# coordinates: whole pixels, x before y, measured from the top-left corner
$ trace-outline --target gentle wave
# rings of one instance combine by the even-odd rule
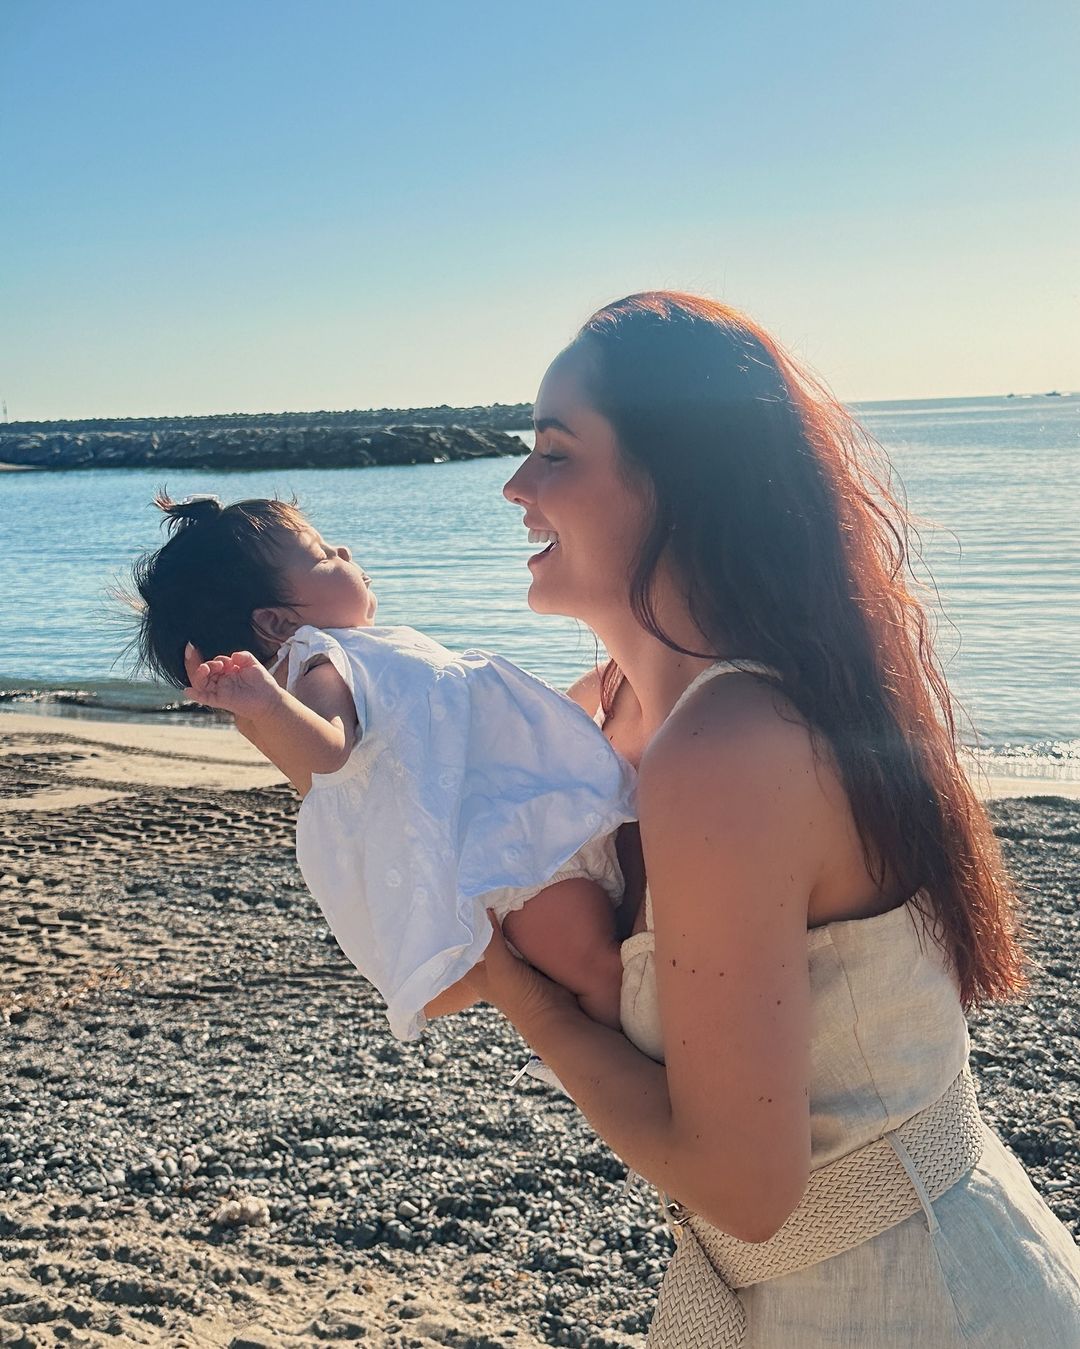
[[[294,493],[327,537],[348,542],[375,579],[382,621],[419,627],[455,650],[475,646],[496,650],[562,687],[595,662],[597,645],[582,624],[532,614],[527,605],[529,551],[518,510],[501,498],[501,486],[517,464],[506,459],[401,468],[215,474],[203,471],[112,470],[0,475],[5,600],[0,615],[0,686],[13,695],[0,705],[74,710],[80,714],[198,716],[177,706],[175,696],[129,683],[130,665],[121,654],[135,621],[109,593],[140,552],[159,545],[161,534],[149,500],[164,483],[175,496],[215,491],[227,498]],[[1080,728],[1080,473],[1080,399],[1018,398],[865,405],[855,410],[890,455],[900,486],[920,521],[922,563],[916,563],[934,619],[939,657],[975,729],[968,738],[991,757],[1026,773],[1074,772]],[[155,698],[168,712],[147,711]]]
[[[84,687],[20,686],[0,679],[0,713],[12,711],[49,716],[73,717],[81,719],[151,723],[165,718],[171,723],[197,726],[230,724],[230,717],[177,698],[177,691],[166,686],[116,680],[104,681]],[[1009,744],[993,747],[967,740],[964,758],[977,775],[1045,782],[1080,783],[1080,738],[1058,742],[1045,740],[1027,744]]]

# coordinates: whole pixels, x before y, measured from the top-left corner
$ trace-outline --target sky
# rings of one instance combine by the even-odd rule
[[[391,407],[531,401],[546,365],[595,307],[634,290],[663,287],[705,292],[749,311],[850,401],[1080,389],[1080,8],[1071,0],[850,3],[603,0],[380,0],[0,0],[0,184],[0,394],[12,419]]]

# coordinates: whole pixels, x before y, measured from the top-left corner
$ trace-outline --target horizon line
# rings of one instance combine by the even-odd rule
[[[338,416],[352,413],[369,414],[376,412],[397,413],[440,410],[463,411],[485,408],[532,407],[531,399],[517,402],[428,404],[400,407],[297,408],[217,411],[156,413],[124,413],[81,415],[62,415],[12,418],[8,415],[0,424],[0,428],[16,428],[22,424],[67,422],[116,421],[145,421],[226,417],[268,417],[324,414]],[[1072,397],[1080,395],[1080,390],[1011,391],[1007,393],[955,394],[925,397],[837,399],[842,405],[853,407],[877,406],[893,404],[1042,398],[1049,397]],[[522,427],[513,429],[527,430],[532,428]]]

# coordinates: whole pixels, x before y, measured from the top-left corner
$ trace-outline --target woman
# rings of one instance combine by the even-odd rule
[[[504,490],[549,545],[531,560],[530,607],[584,620],[611,653],[607,667],[572,690],[639,772],[640,845],[623,838],[632,933],[624,945],[623,1036],[588,1019],[569,995],[512,957],[498,934],[464,992],[498,1006],[551,1068],[613,1151],[663,1192],[681,1237],[661,1294],[649,1344],[668,1346],[999,1346],[1080,1344],[1080,1280],[1075,1249],[1012,1157],[980,1122],[967,1069],[966,1009],[1023,986],[1012,895],[989,824],[959,767],[949,693],[929,651],[925,616],[906,585],[906,517],[865,464],[870,447],[845,412],[752,322],[719,304],[692,296],[650,292],[599,310],[547,372],[535,404],[536,446]]]

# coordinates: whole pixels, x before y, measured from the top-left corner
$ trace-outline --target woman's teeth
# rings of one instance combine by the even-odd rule
[[[534,544],[540,543],[549,544],[558,542],[558,536],[554,531],[544,530],[539,530],[530,528],[528,531],[528,539],[529,543]]]

